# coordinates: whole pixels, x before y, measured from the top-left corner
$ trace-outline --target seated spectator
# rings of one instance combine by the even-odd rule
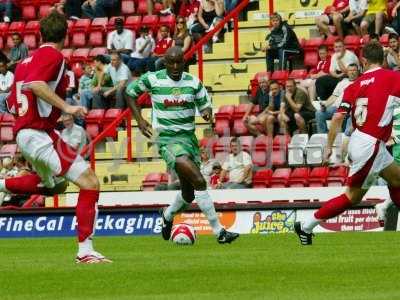
[[[78,90],[78,94],[76,96],[77,99],[80,99],[80,96],[83,91],[87,90],[91,90],[92,84],[93,74],[93,70],[91,65],[87,64],[84,67],[84,73],[79,80]]]
[[[385,47],[384,50],[385,57],[384,62],[384,66],[387,68],[398,71],[400,70],[400,56],[399,58],[400,52],[400,50],[398,36],[397,34],[390,33],[392,34],[389,34],[389,47]]]
[[[294,79],[288,79],[286,82],[286,87],[284,100],[281,105],[280,113],[279,113],[278,117],[283,134],[292,134],[297,128],[300,133],[307,133],[307,125],[309,121],[315,118],[315,109],[313,105],[312,105],[308,96],[304,91],[296,87],[296,83]]]
[[[251,100],[252,104],[248,109],[243,117],[243,121],[245,125],[248,129],[251,134],[257,136],[264,132],[270,137],[273,138],[274,128],[274,124],[277,120],[281,103],[283,96],[279,83],[273,80],[269,83],[269,87],[266,79],[260,79],[260,86],[258,90],[255,98]],[[259,105],[260,109],[260,114],[256,116],[251,115],[254,105]],[[262,129],[262,133],[259,129],[259,125]]]
[[[315,22],[321,34],[327,37],[327,36],[331,35],[329,28],[330,25],[334,25],[336,29],[337,33],[340,38],[344,38],[342,24],[343,20],[347,15],[349,11],[349,0],[334,0],[331,6],[326,7],[323,14],[315,18]]]
[[[73,115],[68,114],[64,114],[62,117],[62,121],[64,128],[61,132],[61,136],[64,141],[72,147],[76,149],[80,152],[87,143],[87,141],[86,132],[84,128],[76,124],[75,124]]]
[[[80,94],[80,99],[81,105],[86,107],[87,109],[91,109],[94,105],[93,100],[94,94],[102,94],[102,92],[107,90],[113,87],[113,84],[110,75],[106,71],[108,62],[105,56],[101,55],[97,55],[94,59],[94,67],[95,65],[94,73],[91,84],[91,89],[82,90]]]
[[[6,99],[8,96],[10,92],[10,90],[14,80],[14,76],[13,73],[7,70],[7,66],[6,62],[2,61],[0,61],[0,112],[8,112],[6,103]]]
[[[210,179],[210,187],[211,189],[215,189],[218,188],[218,185],[220,181],[223,184],[227,182],[228,180],[228,178],[221,178],[222,167],[219,162],[216,162],[212,167],[212,173]]]
[[[386,16],[387,4],[387,0],[369,0],[368,3],[368,9],[366,14],[362,21],[360,26],[361,30],[361,34],[364,35],[368,34],[369,28],[372,24],[375,24],[374,33],[378,35],[380,35],[382,31],[384,23]]]
[[[339,39],[334,42],[334,53],[331,59],[330,67],[329,71],[329,75],[325,75],[317,78],[316,83],[316,92],[318,100],[327,100],[332,93],[336,86],[339,81],[343,79],[347,72],[347,68],[350,64],[354,64],[359,65],[359,61],[356,55],[352,51],[345,49],[344,42]]]
[[[204,34],[209,31],[222,20],[225,12],[224,4],[224,0],[201,0],[197,16],[197,21],[190,27],[190,31],[195,40],[199,40]],[[213,41],[218,43],[219,38],[218,34],[222,31],[219,31],[214,34]]]
[[[176,20],[175,32],[173,38],[172,47],[176,46],[178,47],[182,47],[182,50],[184,53],[190,49],[190,46],[192,42],[192,39],[189,33],[184,17],[178,16]]]
[[[317,125],[317,133],[327,133],[328,129],[326,121],[331,119],[339,106],[341,104],[344,91],[348,86],[358,78],[359,74],[358,65],[354,64],[350,64],[347,69],[347,77],[342,79],[337,85],[331,96],[325,101],[320,101],[321,108],[315,112],[315,117]]]
[[[66,70],[65,74],[68,78],[68,85],[66,89],[66,102],[70,103],[72,105],[76,105],[74,102],[73,96],[76,92],[76,83],[75,74],[68,66]]]
[[[251,187],[252,177],[252,160],[249,154],[241,149],[241,145],[238,138],[234,137],[230,143],[231,154],[226,159],[222,166],[222,171],[220,175],[220,178],[217,184],[217,188],[230,189],[241,189]],[[224,183],[222,179],[227,178],[225,177],[229,177],[228,182]]]
[[[154,7],[154,6],[156,2],[164,4],[163,5],[164,9],[159,12],[162,14],[172,14],[173,12],[173,6],[175,2],[175,0],[147,0],[147,5],[148,15],[153,15]]]
[[[164,61],[164,55],[167,50],[172,46],[173,41],[169,36],[169,29],[166,25],[162,25],[160,28],[160,37],[161,37],[156,43],[154,51],[151,56],[148,60],[147,67],[150,71],[156,71],[165,68]]]
[[[14,69],[18,63],[27,57],[28,57],[28,47],[22,42],[22,38],[21,34],[16,32],[17,33],[13,33],[12,38],[14,46],[11,48],[10,55],[10,61],[8,64],[8,68],[12,70],[14,70]]]
[[[107,37],[107,48],[109,53],[114,52],[118,52],[121,56],[124,63],[127,64],[129,60],[130,56],[134,49],[135,34],[133,31],[124,28],[124,23],[122,18],[117,18],[115,21],[115,30],[109,33]]]
[[[154,50],[155,46],[155,42],[153,38],[149,32],[148,28],[144,26],[140,30],[140,36],[136,39],[135,44],[135,51],[131,55],[128,64],[129,69],[133,72],[135,72],[135,75],[139,75],[145,71],[145,68],[149,58]]]
[[[267,70],[273,73],[274,69],[274,60],[279,58],[279,65],[278,69],[282,70],[286,69],[287,64],[289,55],[298,54],[302,51],[296,35],[292,28],[288,25],[286,21],[282,21],[281,17],[278,13],[274,13],[271,17],[271,23],[272,27],[271,32],[267,35],[266,40],[266,46],[261,50],[266,51],[266,56]]]
[[[329,71],[331,59],[330,55],[328,53],[328,47],[325,45],[320,45],[318,50],[319,60],[316,69],[311,70],[310,74],[308,78],[300,82],[300,86],[306,89],[310,98],[312,102],[316,100],[316,80],[322,76],[329,75]]]
[[[124,92],[127,85],[131,80],[131,74],[129,68],[122,62],[121,57],[118,53],[111,53],[111,64],[107,67],[106,72],[110,77],[112,81],[113,86],[110,88],[102,89],[98,92],[94,93],[93,98],[93,108],[101,108],[103,109],[112,107],[109,103],[111,99],[115,97],[115,108],[119,108],[124,109],[126,105]]]
[[[107,11],[111,11],[115,9],[116,7],[120,5],[120,1],[118,0],[86,0],[82,5],[81,7],[83,16],[84,16],[91,19],[102,17],[107,17]]]
[[[400,1],[398,0],[396,0],[396,3],[391,12],[392,21],[390,25],[389,25],[384,28],[385,32],[392,33],[399,35],[400,33],[400,13],[399,15]]]
[[[210,151],[205,147],[201,147],[200,152],[200,157],[201,161],[200,170],[201,173],[205,179],[208,186],[210,183],[210,179],[213,172],[213,166],[218,162],[214,159],[210,158],[211,156]]]
[[[10,23],[12,18],[12,11],[13,7],[12,0],[1,0],[0,3],[0,14],[3,14],[3,21],[6,23]]]
[[[361,32],[360,25],[368,9],[368,1],[366,0],[350,0],[349,3],[350,12],[349,12],[348,16],[343,19],[344,23],[350,25],[355,30],[358,35],[361,35]]]
[[[188,27],[190,27],[198,20],[197,15],[199,8],[200,2],[197,0],[182,0],[181,3],[179,10],[178,17],[176,18],[183,17],[186,21],[187,28]]]
[[[77,19],[81,17],[81,1],[71,0],[64,0],[64,10],[67,17],[71,19]]]

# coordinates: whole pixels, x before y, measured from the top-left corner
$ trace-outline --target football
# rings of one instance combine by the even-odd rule
[[[181,223],[174,225],[171,232],[171,236],[170,240],[174,243],[180,245],[192,245],[195,243],[196,239],[196,233],[194,227],[190,225],[184,223]]]

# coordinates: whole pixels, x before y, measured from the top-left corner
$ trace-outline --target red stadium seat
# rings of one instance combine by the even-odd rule
[[[94,139],[100,133],[100,129],[98,124],[86,124],[86,131],[90,139]]]
[[[346,49],[348,49],[354,52],[358,52],[360,48],[360,37],[357,35],[347,35],[344,39],[344,44],[345,42]]]
[[[267,164],[267,160],[270,156],[271,154],[272,144],[272,140],[268,138],[268,137],[264,135],[261,135],[254,139],[254,144],[252,154],[252,160],[254,165],[261,167],[265,166]]]
[[[230,121],[233,115],[235,106],[231,105],[224,105],[220,107],[218,111],[215,115],[215,132],[220,136],[226,136],[230,135]]]
[[[0,126],[10,126],[10,127],[14,126],[15,122],[15,117],[11,114],[5,113],[1,115],[3,116],[2,117],[0,121]]]
[[[71,45],[74,47],[78,48],[81,47],[85,47],[86,45],[86,33],[82,31],[83,32],[76,32],[72,33]]]
[[[8,142],[14,141],[13,127],[9,126],[2,126],[0,129],[0,141],[3,142],[7,143]]]
[[[146,175],[142,183],[142,190],[146,191],[147,190],[154,190],[154,187],[162,182],[164,182],[165,178],[165,175],[162,173],[150,173]]]
[[[271,77],[271,72],[267,71],[263,71],[262,72],[258,72],[255,74],[255,78],[258,82],[259,81],[262,79],[269,80]]]
[[[91,20],[89,19],[79,19],[73,24],[72,31],[73,32],[78,32],[82,31],[87,32],[89,29],[91,24]]]
[[[101,46],[103,46],[104,42],[104,38],[106,30],[106,27],[108,23],[108,19],[106,18],[94,18],[89,28],[89,32],[88,44],[94,47]]]
[[[89,124],[102,124],[103,120],[104,120],[105,110],[103,109],[93,109],[89,111],[85,118],[86,123]]]
[[[250,155],[251,153],[253,148],[253,144],[254,138],[253,136],[241,136],[239,139],[240,143],[242,147],[242,150],[248,152]]]
[[[260,170],[255,173],[253,177],[253,188],[265,188],[269,186],[269,182],[273,172],[271,169],[263,169],[265,170]]]
[[[109,109],[105,112],[103,122],[103,128],[105,128],[109,126],[122,112],[122,109],[118,109],[114,108],[116,109]],[[116,139],[117,135],[117,131],[115,127],[112,131],[111,129],[106,136],[107,137],[111,137],[114,139]]]
[[[142,17],[140,16],[128,16],[125,22],[125,28],[129,29],[133,31],[138,32],[139,28],[141,27],[142,21]]]
[[[39,9],[38,18],[40,19],[47,16],[49,14],[52,7],[50,4],[42,4],[44,5],[40,5]]]
[[[328,51],[332,51],[333,50],[333,46],[336,40],[338,40],[338,37],[333,35],[330,35],[325,39],[324,44],[328,47]]]
[[[40,26],[39,21],[35,20],[36,21],[31,21],[27,22],[26,27],[25,25],[24,32],[25,34],[29,33],[34,34],[39,34],[40,28]]]
[[[34,5],[25,5],[21,7],[22,14],[22,18],[26,20],[32,20],[36,19],[36,9]]]
[[[122,16],[114,16],[110,18],[107,25],[106,26],[106,30],[107,32],[114,31],[115,29],[115,20],[118,18],[120,18],[124,20],[126,19]]]
[[[283,149],[287,150],[289,144],[291,139],[289,135],[276,135],[273,140],[273,149],[275,150],[279,149]]]
[[[213,153],[215,145],[216,144],[218,139],[214,137],[210,137],[212,138],[204,138],[199,141],[199,146],[205,148],[209,151],[210,155],[213,156]]]
[[[231,137],[222,137],[218,139],[214,147],[214,156],[217,160],[222,161],[223,161],[230,152],[230,145]]]
[[[92,31],[96,31],[100,30],[104,32],[105,32],[107,24],[108,24],[108,18],[106,17],[102,18],[97,18],[93,19],[91,24],[90,25],[89,30]]]
[[[89,45],[93,47],[99,47],[103,45],[104,43],[104,36],[103,32],[99,31],[89,32],[88,45]]]
[[[327,185],[330,186],[341,186],[345,185],[347,178],[348,172],[348,168],[345,166],[339,166],[337,167],[331,167],[329,170],[328,178],[327,179]]]
[[[86,48],[79,48],[74,51],[71,58],[71,63],[78,62],[85,62],[88,60],[89,54],[90,49]]]
[[[73,54],[73,49],[62,49],[61,51],[65,59],[67,59],[69,62]]]
[[[23,38],[23,42],[27,45],[28,49],[36,49],[38,47],[38,43],[37,36],[36,34],[25,34]]]
[[[310,171],[310,169],[306,167],[303,167],[299,168],[295,168],[290,175],[289,181],[288,183],[290,187],[304,187],[308,186],[308,179]]]
[[[145,15],[142,20],[142,26],[146,26],[151,30],[154,32],[157,32],[159,25],[159,19],[158,15]]]
[[[103,55],[107,54],[107,48],[103,47],[98,47],[96,48],[92,48],[89,53],[89,59],[93,59],[95,56],[99,55]]]
[[[147,0],[139,0],[137,9],[137,13],[143,15],[147,14],[148,11],[147,6]]]
[[[170,30],[170,32],[173,32],[176,23],[176,19],[174,15],[170,14],[171,15],[161,16],[160,15],[159,24],[160,26],[163,25],[167,26]]]
[[[315,52],[319,49],[317,48],[324,43],[324,39],[321,37],[314,37],[316,38],[311,38],[307,40],[304,41],[304,43],[303,47],[304,51],[308,52],[309,51]]]
[[[22,34],[24,30],[25,26],[25,22],[21,21],[17,21],[19,22],[12,22],[9,27],[8,30],[8,34],[10,35],[11,33],[18,32]]]
[[[312,187],[319,187],[326,186],[327,182],[327,178],[329,171],[328,167],[315,167],[311,172],[309,176],[309,186]]]
[[[16,144],[4,144],[0,149],[0,157],[14,157],[16,155],[18,147]]]
[[[282,167],[286,165],[287,165],[287,151],[284,149],[276,149],[278,150],[273,150],[271,154],[271,162],[274,167]]]
[[[286,187],[288,184],[289,178],[291,173],[291,169],[289,168],[277,168],[273,173],[270,179],[270,187],[273,188],[277,188]]]
[[[81,62],[74,62],[76,63],[72,63],[71,69],[72,71],[75,75],[76,80],[80,80],[79,79],[83,74],[84,72],[83,67]]]
[[[286,81],[288,79],[289,73],[287,70],[276,70],[278,71],[274,71],[271,76],[271,79],[274,80],[278,81],[279,83],[283,85]]]
[[[382,46],[387,47],[389,44],[389,34],[383,34],[379,39],[380,44],[382,44]]]
[[[5,22],[1,23],[0,24],[0,36],[4,36],[3,37],[7,36],[9,27],[9,23],[3,23]]]
[[[0,49],[4,49],[4,43],[3,38],[4,37],[0,36]]]
[[[319,58],[317,52],[305,52],[304,57],[304,62],[303,62],[305,67],[311,68],[315,68],[317,66]]]
[[[124,15],[131,15],[135,13],[135,4],[133,0],[122,0],[121,3],[121,13]]]
[[[290,73],[288,78],[291,79],[299,79],[303,80],[307,77],[308,73],[306,69],[297,69],[299,70],[294,70]]]

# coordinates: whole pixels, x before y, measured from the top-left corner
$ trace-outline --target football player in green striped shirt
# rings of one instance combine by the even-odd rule
[[[230,243],[240,235],[225,230],[220,223],[208,191],[206,181],[200,172],[200,153],[197,139],[195,135],[195,114],[197,109],[205,120],[211,123],[213,118],[210,98],[201,81],[191,74],[184,72],[184,56],[180,47],[173,47],[167,50],[165,57],[165,63],[166,69],[155,72],[148,72],[135,81],[129,84],[126,90],[128,98],[127,102],[132,111],[134,117],[142,134],[151,139],[153,134],[161,156],[166,162],[169,168],[174,168],[180,180],[181,186],[181,192],[176,197],[175,201],[165,209],[160,211],[163,220],[162,235],[165,240],[169,240],[173,223],[174,216],[189,206],[192,201],[196,200],[197,204],[208,220],[219,243]],[[146,92],[151,95],[152,107],[152,126],[145,120],[136,104],[137,97]]]

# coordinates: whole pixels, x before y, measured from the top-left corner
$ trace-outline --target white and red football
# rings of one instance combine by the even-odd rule
[[[193,226],[184,223],[180,223],[178,224],[177,224],[172,227],[171,236],[170,240],[174,243],[180,245],[192,245],[195,243],[196,239],[196,232]]]

